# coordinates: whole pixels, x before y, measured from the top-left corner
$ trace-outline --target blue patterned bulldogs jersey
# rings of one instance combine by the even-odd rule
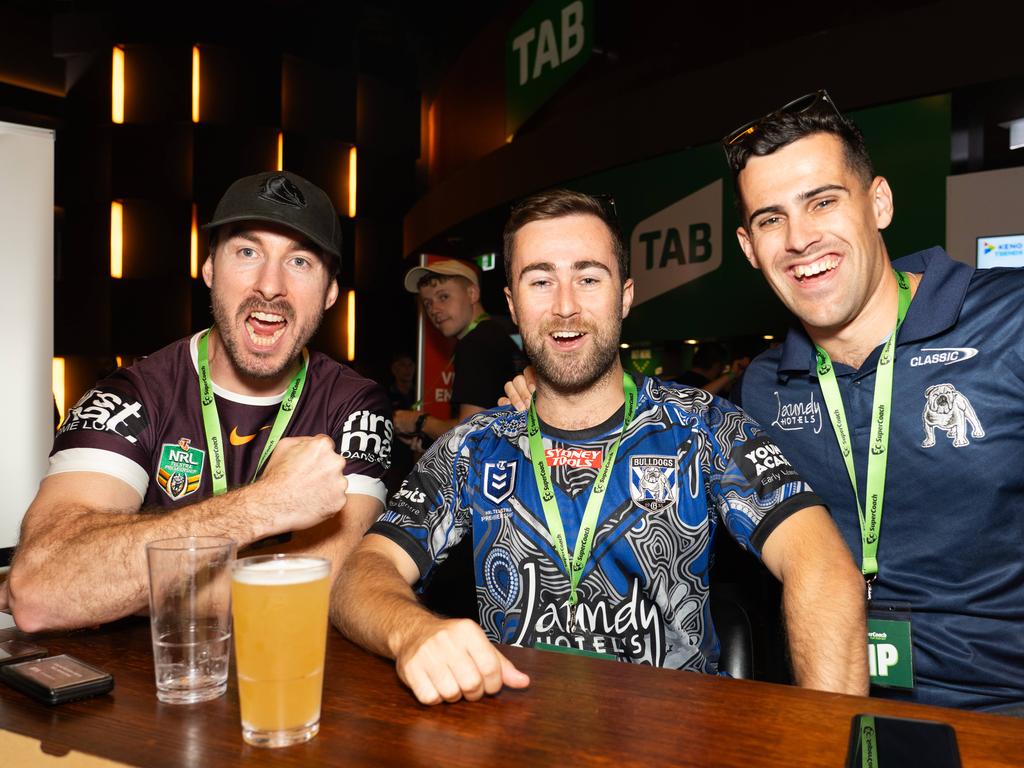
[[[525,413],[505,408],[479,413],[435,442],[397,492],[371,532],[389,537],[409,553],[419,568],[422,585],[450,547],[471,533],[480,624],[491,641],[526,646],[547,643],[613,655],[621,660],[712,673],[717,672],[718,644],[710,618],[708,583],[712,539],[722,522],[741,545],[758,556],[768,535],[787,515],[821,502],[789,464],[776,445],[740,409],[701,390],[648,378],[641,382],[636,415],[622,439],[598,521],[593,550],[580,582],[575,632],[567,628],[569,580],[547,529],[530,460]],[[581,432],[565,432],[541,424],[544,446],[570,551],[575,544],[584,509],[601,462],[622,428],[622,410],[604,424]]]

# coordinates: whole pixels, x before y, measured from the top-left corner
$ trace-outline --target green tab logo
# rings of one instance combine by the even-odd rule
[[[175,444],[163,444],[156,476],[157,483],[171,499],[176,501],[197,491],[200,485],[205,459],[205,452],[197,448],[190,447],[190,439],[182,438]]]
[[[717,270],[722,265],[722,246],[721,231],[723,183],[720,179],[642,220],[633,229],[630,240],[631,275],[634,281],[634,307],[646,301]]]

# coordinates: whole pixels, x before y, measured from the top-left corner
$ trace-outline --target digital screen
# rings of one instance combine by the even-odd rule
[[[1024,267],[1024,234],[1019,234],[977,238],[977,268],[981,269],[995,267]]]

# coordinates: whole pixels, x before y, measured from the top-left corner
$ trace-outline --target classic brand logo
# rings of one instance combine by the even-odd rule
[[[495,462],[488,462],[484,463],[483,487],[483,495],[494,504],[501,504],[511,496],[515,486],[517,462],[502,460]]]
[[[922,354],[911,357],[909,362],[911,367],[918,367],[927,365],[938,364],[948,365],[964,361],[972,358],[978,354],[978,350],[974,348],[921,348]]]
[[[632,233],[630,241],[631,273],[634,280],[634,306],[719,269],[722,263],[721,218],[723,181],[719,179],[694,193],[672,204],[638,223]]]
[[[200,484],[205,458],[205,452],[197,448],[191,448],[191,439],[182,437],[176,444],[163,444],[156,475],[157,483],[172,500],[176,501],[197,491]]]
[[[650,455],[630,456],[630,487],[632,500],[638,506],[652,512],[657,512],[675,503],[677,498],[677,486],[678,464],[676,457]]]

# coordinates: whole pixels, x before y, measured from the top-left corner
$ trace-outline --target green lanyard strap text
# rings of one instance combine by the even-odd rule
[[[208,343],[209,329],[201,335],[197,344],[200,394],[203,420],[207,441],[214,495],[224,494],[227,489],[226,466],[221,427],[215,399],[208,357]],[[302,364],[286,391],[260,457],[252,479],[256,479],[287,427],[303,389],[308,365],[308,354],[304,349]]]
[[[884,345],[878,361],[872,408],[872,422],[866,491],[869,504],[867,516],[860,501],[850,432],[841,395],[831,360],[827,352],[817,344],[817,374],[822,393],[847,470],[857,505],[862,541],[862,572],[868,581],[873,581],[878,572],[877,553],[881,524],[886,470],[896,337],[909,309],[911,298],[909,278],[905,273],[895,271],[898,288],[898,305],[896,325]]]
[[[623,374],[623,384],[625,401],[623,423],[617,438],[605,455],[587,502],[571,560],[569,555],[564,528],[547,462],[534,398],[531,403],[528,415],[528,435],[531,460],[547,526],[552,536],[555,548],[565,567],[570,580],[570,632],[574,623],[575,607],[578,602],[577,588],[592,550],[599,512],[622,437],[634,417],[637,403],[637,386],[627,374]]]

